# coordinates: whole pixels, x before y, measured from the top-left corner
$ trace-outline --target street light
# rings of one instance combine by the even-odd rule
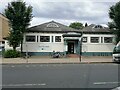
[[[79,52],[79,59],[81,63],[82,57],[81,59],[82,53],[82,39],[83,31],[81,31],[81,37],[79,39],[79,43],[80,47],[79,45],[80,51],[79,49],[80,54]]]

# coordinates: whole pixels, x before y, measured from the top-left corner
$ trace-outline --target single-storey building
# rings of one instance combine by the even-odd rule
[[[109,29],[100,25],[93,25],[93,24],[88,26],[81,30],[77,30],[64,25],[54,21],[50,21],[52,22],[43,23],[43,24],[31,27],[28,29],[24,36],[23,47],[23,52],[27,52],[32,55],[51,55],[52,51],[59,52],[63,55],[72,54],[77,54],[79,55],[82,51],[82,55],[93,56],[105,56],[112,55],[112,52],[114,45],[112,42],[114,36],[110,31]]]

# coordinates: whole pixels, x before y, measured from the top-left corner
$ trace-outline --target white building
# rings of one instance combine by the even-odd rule
[[[115,45],[113,43],[114,36],[110,31],[109,29],[100,25],[96,25],[92,24],[90,25],[87,27],[86,27],[81,31],[83,31],[83,35],[82,38],[83,36],[82,53],[83,55],[92,56],[111,56],[113,51],[113,49]]]
[[[112,54],[112,52],[114,45],[112,42],[112,40],[114,36],[108,29],[99,25],[91,25],[87,27],[86,27],[82,30],[77,30],[64,25],[53,21],[29,28],[25,35],[24,36],[23,48],[23,52],[27,52],[32,55],[52,55],[50,54],[54,51],[57,51],[64,55],[69,54],[77,54],[79,55],[82,50],[82,55],[97,56],[107,56]],[[81,43],[81,39],[82,37],[82,41]]]

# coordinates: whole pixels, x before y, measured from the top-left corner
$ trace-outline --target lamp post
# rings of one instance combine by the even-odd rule
[[[79,49],[80,47],[79,52],[79,59],[81,63],[82,57],[81,59],[82,53],[82,39],[83,31],[81,31],[81,37],[79,39]]]
[[[79,59],[81,63],[82,57],[81,59],[82,51],[82,36],[79,40],[79,48],[80,46],[79,53]]]
[[[28,47],[26,43],[26,54],[25,52],[26,63],[28,63],[28,56],[29,58],[28,53]]]

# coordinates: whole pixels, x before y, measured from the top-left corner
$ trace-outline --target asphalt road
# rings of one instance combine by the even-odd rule
[[[120,82],[118,80],[118,64],[113,64],[108,63],[110,64],[32,64],[14,65],[2,65],[2,83],[3,88],[112,88],[117,87]]]

